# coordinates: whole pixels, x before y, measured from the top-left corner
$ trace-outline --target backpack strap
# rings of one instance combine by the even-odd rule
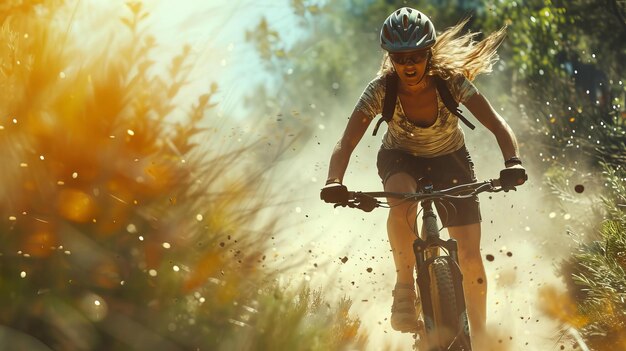
[[[376,135],[379,127],[383,121],[388,123],[392,119],[394,114],[397,96],[398,77],[396,73],[394,72],[387,75],[385,79],[385,96],[383,106],[382,116],[378,121],[373,132],[374,137]]]
[[[444,104],[450,112],[456,116],[461,120],[471,129],[475,129],[475,126],[461,114],[461,110],[458,108],[459,104],[453,97],[444,79],[437,75],[434,77],[439,94],[443,100]]]

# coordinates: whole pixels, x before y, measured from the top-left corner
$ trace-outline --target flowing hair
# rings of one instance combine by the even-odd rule
[[[482,73],[488,73],[492,71],[493,64],[498,60],[497,49],[503,41],[506,35],[506,26],[492,33],[479,42],[474,39],[482,33],[478,32],[471,32],[458,36],[458,35],[469,20],[469,18],[465,18],[454,26],[447,29],[437,37],[436,43],[432,46],[427,75],[438,75],[447,80],[458,75],[464,75],[468,80],[472,81],[477,76]],[[394,71],[388,52],[385,52],[383,58],[378,74],[384,76]]]

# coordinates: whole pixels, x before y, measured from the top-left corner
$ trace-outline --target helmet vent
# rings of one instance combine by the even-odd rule
[[[407,15],[404,15],[402,18],[403,28],[405,31],[408,30],[409,24],[409,19]]]
[[[384,26],[383,29],[383,35],[386,40],[392,41],[392,37],[387,26]]]
[[[431,27],[431,23],[430,22],[426,22],[426,24],[424,28],[424,33],[428,33],[433,31]]]

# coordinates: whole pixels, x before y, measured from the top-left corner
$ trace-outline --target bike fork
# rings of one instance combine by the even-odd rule
[[[416,270],[417,276],[416,281],[419,291],[423,314],[426,337],[435,330],[434,309],[431,293],[431,273],[429,268],[435,259],[444,259],[451,268],[452,278],[455,290],[460,293],[456,295],[456,304],[461,312],[461,315],[466,315],[466,309],[462,281],[463,278],[460,270],[458,258],[458,245],[455,239],[443,240],[440,238],[437,223],[437,218],[433,210],[431,201],[422,201],[423,215],[423,223],[422,234],[423,238],[418,238],[413,242],[413,249],[416,260]],[[444,248],[448,255],[444,256],[440,256],[440,248]],[[468,350],[472,347],[468,345],[463,348]],[[466,332],[459,329],[459,334]]]

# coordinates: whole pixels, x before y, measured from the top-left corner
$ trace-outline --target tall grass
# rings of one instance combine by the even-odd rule
[[[626,181],[626,172],[622,169],[615,169],[609,165],[605,165],[605,173],[606,185],[609,190],[602,200],[605,216],[601,227],[592,236],[594,240],[580,245],[578,249],[564,265],[564,271],[567,273],[570,293],[577,302],[577,313],[584,322],[580,327],[582,334],[592,349],[597,350],[614,350],[626,348]]]
[[[129,39],[92,52],[79,49],[57,19],[72,12],[62,1],[4,1],[0,8],[3,19],[0,44],[0,158],[2,165],[0,196],[0,322],[11,333],[0,341],[2,347],[21,347],[34,338],[55,350],[330,350],[365,346],[366,336],[358,332],[359,321],[349,316],[350,301],[344,300],[335,306],[325,303],[321,292],[306,288],[286,290],[276,282],[276,276],[265,266],[276,230],[277,217],[261,216],[271,195],[258,175],[268,168],[264,164],[246,168],[239,165],[254,144],[214,152],[214,145],[222,141],[213,128],[202,129],[212,111],[217,85],[213,84],[189,107],[178,106],[176,100],[188,81],[190,48],[186,46],[170,60],[166,73],[156,71],[153,51],[158,42],[141,27],[148,15],[140,2],[128,2],[128,13],[116,27]]]
[[[568,291],[564,293],[560,293],[548,287],[542,291],[543,306],[547,313],[563,323],[563,330],[580,337],[580,342],[585,343],[591,350],[620,350],[626,348],[626,198],[625,173],[623,169],[617,169],[604,163],[604,174],[607,190],[606,194],[600,197],[604,218],[600,226],[593,232],[575,233],[592,238],[582,242],[569,259],[564,262],[561,269]]]

